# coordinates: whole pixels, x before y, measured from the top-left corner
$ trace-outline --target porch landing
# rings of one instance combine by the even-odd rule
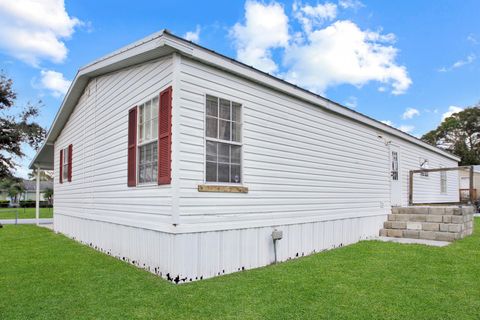
[[[473,230],[473,222],[474,208],[471,206],[412,206],[408,207],[392,207],[392,213],[388,215],[388,221],[384,222],[384,228],[380,230],[380,237],[416,239],[443,241],[449,242],[460,239],[472,234]]]

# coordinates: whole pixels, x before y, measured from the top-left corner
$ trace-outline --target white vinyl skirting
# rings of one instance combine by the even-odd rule
[[[274,249],[271,234],[274,229],[283,231],[283,238],[277,242],[278,262],[311,254],[317,252],[355,243],[361,240],[378,236],[381,226],[388,216],[382,215],[297,224],[241,229],[175,234],[74,217],[56,213],[54,220],[54,230],[95,249],[149,271],[171,281],[180,283],[198,280],[268,265],[274,262]]]

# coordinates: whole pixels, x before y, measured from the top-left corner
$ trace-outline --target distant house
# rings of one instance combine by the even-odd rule
[[[21,195],[20,200],[35,200],[36,185],[36,181],[32,180],[25,180],[24,178],[23,183],[25,190],[25,192]],[[45,201],[49,199],[45,199],[44,194],[47,189],[53,189],[53,181],[41,181],[40,184],[40,201]]]
[[[460,171],[460,188],[461,196],[462,198],[466,198],[468,199],[469,190],[470,186],[470,175],[469,171],[465,170],[461,170],[463,171]],[[476,165],[478,166],[474,166],[474,173],[473,186],[474,198],[478,200],[480,200],[480,165]]]
[[[325,98],[173,35],[165,30],[123,48],[89,64],[79,70],[55,118],[45,142],[31,163],[31,168],[55,171],[54,230],[174,281],[190,281],[267,265],[275,261],[275,253],[280,261],[352,243],[378,234],[393,206],[408,206],[409,171],[422,168],[457,167],[459,158],[403,132]],[[451,171],[442,176],[438,173],[419,176],[416,185],[421,192],[414,195],[415,202],[459,202],[458,172]]]
[[[22,201],[27,200],[34,201],[36,198],[35,194],[36,190],[36,181],[34,181],[23,179],[22,182],[25,192],[17,197],[17,201]],[[49,199],[45,199],[44,194],[47,189],[53,189],[53,181],[40,181],[40,201],[45,201]],[[9,200],[13,204],[14,204],[8,195],[7,191],[3,190],[0,190],[0,200]]]

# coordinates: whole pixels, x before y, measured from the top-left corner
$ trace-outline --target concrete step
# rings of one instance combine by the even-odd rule
[[[392,214],[388,215],[388,221],[384,222],[384,227],[380,232],[380,236],[388,237],[418,239],[445,241],[452,241],[463,238],[473,233],[473,207],[450,206],[448,207],[415,207],[396,207],[392,208]]]
[[[420,244],[430,246],[443,247],[447,246],[451,244],[451,242],[445,241],[432,240],[418,239],[404,238],[382,237],[377,237],[379,238],[374,238],[369,240],[375,240],[385,242],[392,242],[404,244]]]
[[[402,213],[404,214],[388,214],[388,221],[418,222],[422,222],[445,223],[463,223],[473,221],[473,215],[446,215],[448,214],[443,215],[423,214],[408,214]]]
[[[420,214],[441,215],[469,215],[474,213],[474,206],[411,206],[409,207],[392,207],[392,214]]]
[[[380,230],[380,236],[383,237],[406,238],[415,239],[436,240],[439,241],[452,241],[460,239],[466,236],[471,234],[471,231],[466,231],[461,233],[455,232],[434,231],[414,230],[389,229],[388,229],[384,228]]]
[[[440,223],[428,222],[406,221],[385,221],[384,224],[384,228],[387,229],[413,230],[431,231],[454,232],[461,232],[467,229],[473,229],[473,221],[470,221],[462,223]]]

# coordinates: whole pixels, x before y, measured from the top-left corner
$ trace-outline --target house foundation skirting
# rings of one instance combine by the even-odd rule
[[[95,249],[149,271],[171,281],[178,283],[188,282],[268,265],[275,261],[272,231],[276,229],[282,231],[283,235],[282,239],[277,241],[277,261],[283,261],[355,243],[361,240],[376,237],[388,215],[350,218],[298,224],[281,225],[242,229],[175,234],[58,214],[54,216],[54,230]]]

